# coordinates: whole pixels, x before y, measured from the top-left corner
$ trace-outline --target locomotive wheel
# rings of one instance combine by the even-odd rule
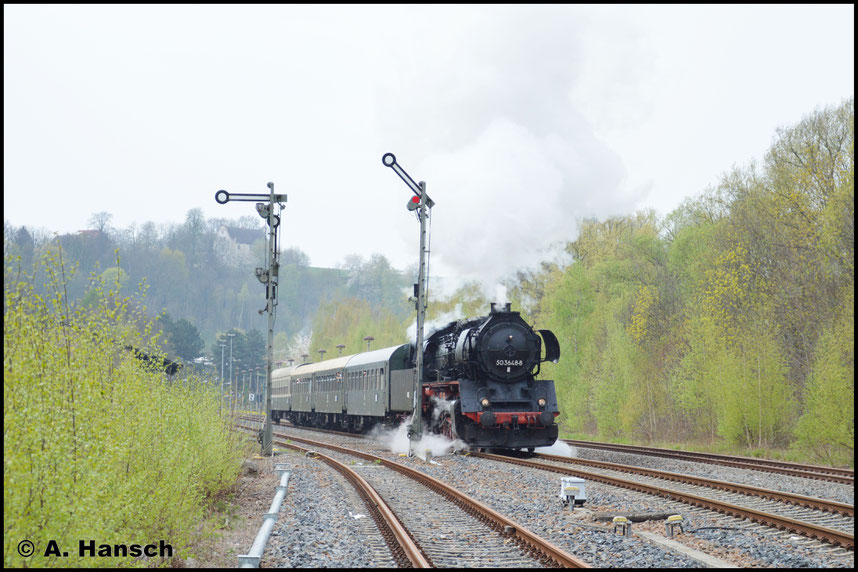
[[[440,429],[442,434],[446,437],[452,441],[456,439],[453,429],[452,421],[449,414],[444,413],[441,418],[441,425]]]

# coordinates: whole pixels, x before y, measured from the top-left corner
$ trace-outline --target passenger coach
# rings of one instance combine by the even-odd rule
[[[411,345],[403,345],[311,363],[306,363],[272,371],[272,421],[279,422],[282,418],[299,425],[363,431],[380,422],[391,423],[401,416],[412,411],[413,399],[414,369],[411,365]]]

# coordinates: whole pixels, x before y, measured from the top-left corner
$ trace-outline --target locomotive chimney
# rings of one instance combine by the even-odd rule
[[[491,304],[490,313],[493,314],[501,312],[511,312],[511,302],[503,303],[492,302]]]

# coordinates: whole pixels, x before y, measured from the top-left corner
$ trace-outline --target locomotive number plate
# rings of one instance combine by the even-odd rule
[[[513,360],[498,359],[496,362],[496,366],[523,366],[523,360]]]

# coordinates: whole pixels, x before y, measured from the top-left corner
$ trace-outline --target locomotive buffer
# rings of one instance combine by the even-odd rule
[[[420,440],[422,436],[422,385],[423,363],[423,343],[426,302],[426,285],[427,279],[424,266],[426,255],[426,220],[429,214],[427,210],[433,207],[434,203],[426,193],[426,185],[423,180],[418,184],[406,173],[396,161],[394,154],[387,153],[382,156],[383,165],[391,168],[406,184],[411,189],[415,196],[410,198],[407,204],[408,211],[417,211],[417,217],[420,223],[420,242],[418,283],[415,287],[417,301],[416,368],[415,385],[413,393],[413,409],[412,424],[408,427],[409,445],[408,455],[413,456],[412,446],[415,442]]]

